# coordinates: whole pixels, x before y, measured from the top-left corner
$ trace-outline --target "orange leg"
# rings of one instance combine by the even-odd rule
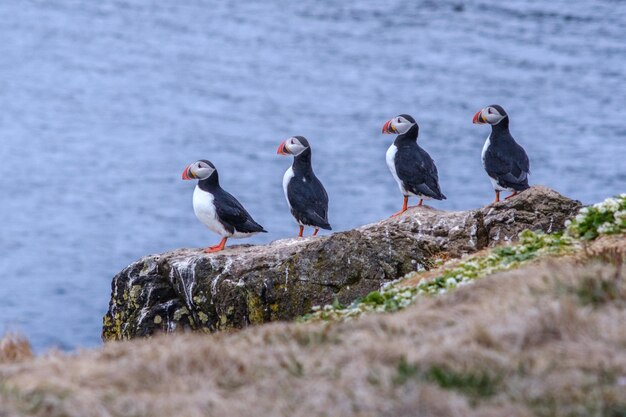
[[[505,200],[507,200],[517,195],[518,194],[520,194],[516,191],[514,191],[513,194],[509,195],[510,196],[505,197]]]
[[[228,238],[226,237],[224,237],[219,244],[212,246],[208,247],[203,251],[206,253],[212,253],[220,251],[224,249],[226,243]]]
[[[299,231],[298,237],[303,237],[304,226],[300,226]]]
[[[417,205],[411,206],[406,207],[409,208],[419,207],[423,205],[423,199],[420,199],[419,203]]]
[[[313,232],[312,236],[316,236],[319,231],[319,228],[315,228],[314,232]]]
[[[391,217],[395,217],[403,213],[407,210],[408,200],[408,196],[404,196],[404,200],[402,210],[392,215]]]
[[[499,202],[500,202],[500,192],[499,190],[495,190],[496,197],[494,203]]]

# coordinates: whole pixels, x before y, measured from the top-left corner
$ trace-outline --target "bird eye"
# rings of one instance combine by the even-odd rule
[[[397,120],[397,123],[401,123],[401,119],[399,117]]]
[[[493,112],[491,108],[486,109],[488,110],[488,114],[493,114]]]

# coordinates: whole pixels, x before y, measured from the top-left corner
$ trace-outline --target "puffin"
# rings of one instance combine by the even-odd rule
[[[193,195],[193,207],[196,217],[209,229],[222,237],[221,243],[205,248],[204,253],[211,253],[223,250],[228,238],[242,238],[249,237],[261,232],[266,233],[263,227],[255,221],[236,198],[220,187],[218,173],[215,166],[210,161],[202,159],[190,164],[185,169],[182,174],[182,180],[198,180]]]
[[[509,117],[505,110],[499,105],[495,104],[484,108],[473,114],[473,124],[491,124],[492,130],[484,144],[482,151],[482,160],[483,166],[489,177],[493,186],[495,193],[494,203],[500,201],[500,192],[506,190],[513,193],[505,198],[505,200],[515,196],[520,192],[529,188],[528,179],[530,172],[530,165],[528,156],[523,147],[516,142],[509,131]]]
[[[424,200],[443,200],[447,197],[441,192],[438,180],[438,173],[436,165],[428,153],[417,144],[417,139],[419,131],[419,127],[414,118],[406,114],[402,114],[387,121],[382,128],[382,134],[398,134],[393,143],[386,152],[386,162],[404,197],[402,209],[390,217],[398,216],[406,211],[409,196],[415,196],[421,198],[417,206],[422,206]]]
[[[316,236],[320,228],[328,230],[332,230],[328,220],[328,196],[325,189],[313,171],[311,160],[311,148],[307,139],[302,136],[293,136],[281,143],[277,150],[277,154],[284,155],[293,155],[293,164],[285,173],[283,179],[283,190],[292,214],[299,226],[299,232],[298,237],[303,237],[304,226],[315,227],[312,236]]]

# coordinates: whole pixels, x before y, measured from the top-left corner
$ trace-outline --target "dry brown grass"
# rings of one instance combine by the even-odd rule
[[[45,416],[481,416],[626,416],[626,289],[624,265],[596,264],[588,259],[576,262],[570,258],[537,264],[519,270],[500,273],[437,298],[421,298],[414,306],[396,314],[372,315],[351,322],[318,324],[270,324],[230,334],[199,335],[191,334],[109,344],[101,349],[70,355],[55,354],[0,366],[0,416],[26,415]]]
[[[29,343],[27,339],[17,334],[8,333],[0,339],[0,364],[13,362],[17,362],[32,358],[33,354]]]

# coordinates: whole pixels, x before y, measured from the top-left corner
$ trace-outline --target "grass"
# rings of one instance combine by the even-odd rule
[[[30,344],[26,338],[17,334],[9,333],[0,338],[0,364],[5,363],[11,363],[18,362],[33,358],[33,353]]]
[[[579,300],[584,305],[590,305],[594,307],[598,307],[611,302],[619,300],[626,300],[626,286],[620,269],[618,269],[615,276],[601,277],[592,275],[584,276],[579,283],[577,287],[573,289]]]
[[[427,371],[421,371],[419,365],[409,363],[403,356],[398,363],[397,368],[397,374],[393,377],[392,382],[397,385],[402,385],[413,379],[418,379],[425,381],[433,382],[443,389],[458,391],[473,400],[491,396],[496,393],[501,377],[494,377],[483,371],[475,373],[474,372],[464,373],[451,370],[441,365],[437,365],[431,366]]]
[[[470,256],[462,261],[451,262],[453,266],[443,266],[440,270],[439,274],[426,280],[421,280],[415,285],[410,285],[421,273],[412,273],[390,285],[356,300],[348,306],[341,305],[334,303],[330,305],[314,307],[313,312],[300,318],[298,322],[322,321],[352,319],[364,313],[377,312],[392,312],[409,307],[419,296],[443,294],[448,291],[471,283],[475,280],[496,272],[516,268],[528,262],[547,256],[554,256],[572,253],[577,247],[577,241],[562,233],[548,235],[540,232],[527,231],[521,232],[518,244],[510,246],[498,247],[484,254]]]
[[[226,415],[236,417],[264,415],[281,416],[466,416],[626,416],[626,289],[625,276],[626,238],[603,223],[587,221],[595,212],[589,210],[570,224],[566,233],[550,235],[523,232],[518,243],[445,264],[425,280],[416,274],[343,307],[339,302],[317,309],[305,323],[275,323],[231,333],[162,335],[152,339],[110,343],[101,348],[69,355],[53,353],[34,359],[26,341],[16,336],[5,336],[0,343],[0,416],[53,416],[82,417],[129,416],[145,417]],[[596,239],[584,224],[595,225]],[[619,211],[612,211],[614,221],[620,221]],[[395,314],[361,314],[365,312],[391,312]]]
[[[356,300],[346,307],[338,303],[322,306],[315,306],[310,313],[298,318],[299,322],[346,320],[355,318],[364,313],[381,312],[392,312],[405,308],[413,303],[419,296],[442,294],[455,288],[469,284],[478,279],[500,271],[517,268],[527,263],[541,258],[559,256],[572,253],[581,249],[584,242],[595,239],[602,235],[613,235],[626,233],[626,193],[589,207],[582,208],[577,216],[569,222],[565,232],[549,234],[527,230],[522,232],[517,243],[492,249],[486,254],[473,255],[460,262],[452,262],[452,266],[443,265],[438,275],[424,280],[419,280],[421,273],[412,273],[389,285]],[[600,283],[590,282],[587,286],[604,285],[604,289],[588,288],[582,292],[606,292],[611,290],[611,283]],[[590,298],[589,303],[596,302]]]
[[[112,416],[255,416],[260,414],[278,416],[410,416],[415,415],[462,416],[538,415],[559,417],[593,415],[619,416],[626,408],[626,294],[623,290],[625,264],[602,263],[583,256],[521,264],[520,268],[497,272],[470,285],[433,297],[420,297],[420,301],[392,314],[371,314],[348,322],[280,323],[253,327],[240,332],[205,335],[183,334],[107,344],[103,348],[70,355],[54,353],[34,359],[24,359],[0,365],[0,401],[4,415],[89,417]],[[619,282],[619,291],[605,284],[589,288],[590,276],[603,283]],[[614,238],[604,243],[606,250],[622,244],[624,239]],[[370,302],[386,303],[376,295]]]
[[[460,392],[471,398],[477,398],[493,396],[497,391],[498,385],[500,381],[501,377],[493,377],[483,371],[476,373],[460,373],[449,370],[442,366],[435,366],[430,369],[426,375],[427,379],[436,382],[441,388],[455,390]]]

